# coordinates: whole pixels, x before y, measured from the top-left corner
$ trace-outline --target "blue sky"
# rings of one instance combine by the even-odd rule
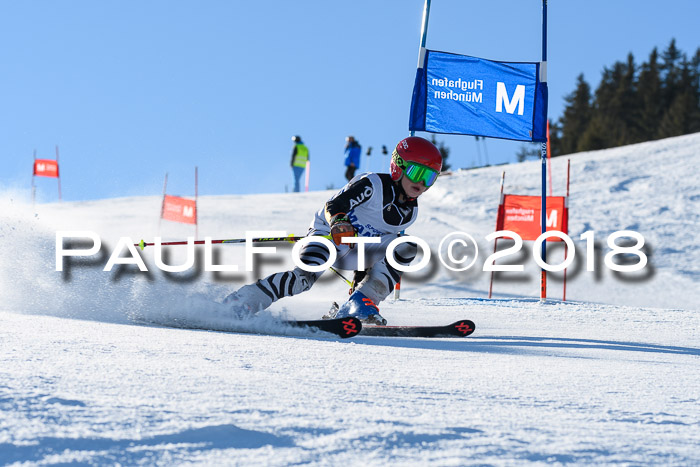
[[[287,1],[16,1],[0,0],[0,95],[2,106],[0,113],[0,188],[30,191],[33,152],[51,159],[59,146],[63,200],[83,200],[136,195],[160,195],[165,173],[169,173],[169,194],[193,196],[193,171],[199,166],[199,195],[285,192],[293,183],[289,163],[293,134],[302,135],[311,152],[311,190],[343,186],[343,139],[352,133],[364,147],[375,147],[369,163],[370,171],[385,171],[389,161],[379,153],[382,144],[390,148],[408,134],[408,113],[417,60],[423,0]],[[654,47],[663,51],[674,37],[679,48],[690,55],[700,46],[699,3],[695,0],[549,0],[548,36],[549,117],[557,121],[563,110],[563,97],[572,91],[579,72],[595,87],[604,68],[632,53],[639,65]],[[539,61],[541,57],[541,0],[432,0],[427,48],[507,61]],[[513,162],[522,143],[489,139],[478,146],[472,136],[437,136],[451,148],[450,164],[457,168],[485,163]],[[36,179],[40,201],[56,199],[54,179]],[[364,154],[362,171],[368,167]]]

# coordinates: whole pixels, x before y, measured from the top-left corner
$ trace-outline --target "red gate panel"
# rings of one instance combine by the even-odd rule
[[[507,195],[504,198],[503,204],[499,207],[497,223],[497,230],[507,230],[515,232],[521,236],[523,240],[530,241],[535,240],[542,234],[541,223],[541,197],[535,196]],[[556,230],[568,234],[568,213],[565,197],[547,197],[547,226],[546,231]],[[562,241],[555,237],[551,237],[546,241]]]
[[[190,224],[197,224],[197,218],[196,201],[175,196],[165,195],[163,200],[162,213],[162,218],[167,220]]]
[[[42,159],[35,159],[34,164],[34,171],[33,175],[46,177],[57,178],[59,177],[58,160]]]

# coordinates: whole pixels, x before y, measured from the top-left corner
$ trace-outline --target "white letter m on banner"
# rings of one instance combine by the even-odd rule
[[[524,109],[525,87],[524,85],[517,85],[512,100],[509,99],[506,88],[505,83],[501,82],[497,82],[496,108],[496,112],[502,112],[502,107],[505,102],[506,113],[512,114],[515,112],[516,104],[518,107],[518,115],[523,115]]]

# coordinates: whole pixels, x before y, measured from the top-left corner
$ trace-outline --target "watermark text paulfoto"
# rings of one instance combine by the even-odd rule
[[[617,272],[633,272],[641,270],[647,265],[648,259],[642,248],[645,242],[641,233],[628,230],[612,232],[607,238],[608,251],[604,258],[605,267]],[[576,251],[573,240],[565,233],[558,231],[548,231],[536,238],[532,249],[533,259],[543,270],[555,272],[564,270],[573,262]],[[429,244],[418,236],[398,236],[386,246],[385,259],[392,267],[402,272],[417,272],[428,266],[431,260],[431,249]],[[337,259],[337,246],[325,236],[307,236],[296,242],[291,252],[294,265],[308,272],[322,272],[334,265]],[[443,266],[453,271],[465,271],[477,264],[479,249],[476,241],[469,233],[458,231],[444,236],[439,244],[437,257]],[[102,247],[102,241],[96,233],[91,231],[56,231],[56,271],[63,271],[64,259],[68,257],[88,257],[98,254]],[[523,248],[523,240],[517,233],[505,230],[492,233],[484,237],[487,242],[503,238],[512,239],[513,245],[488,256],[480,266],[483,272],[524,272],[523,264],[496,264],[496,261],[517,253]],[[121,237],[112,252],[103,269],[108,272],[116,265],[135,265],[141,272],[149,272],[137,248],[137,244],[129,237]],[[287,237],[286,231],[247,231],[245,244],[245,271],[254,271],[254,255],[275,254],[277,249],[273,246],[259,246],[255,240],[260,237],[264,238]],[[154,243],[154,261],[157,268],[168,273],[184,272],[192,268],[195,262],[195,237],[188,237],[186,245],[186,261],[178,265],[167,265],[163,259],[163,248],[161,238],[156,237]],[[353,244],[356,249],[358,271],[366,270],[365,250],[383,241],[380,237],[344,237],[342,243]],[[319,243],[325,246],[329,252],[329,259],[323,264],[315,266],[306,264],[300,258],[300,251],[309,243]],[[551,239],[564,242],[567,247],[565,259],[557,264],[549,264],[541,255],[541,243]],[[239,264],[213,264],[212,238],[206,237],[204,241],[204,270],[208,272],[239,272]],[[394,257],[394,249],[405,242],[415,243],[422,252],[422,257],[414,264],[407,265],[397,262]],[[594,231],[587,231],[580,235],[580,240],[585,241],[586,271],[595,271],[594,251],[596,238]],[[617,244],[620,238],[631,238],[635,244]],[[73,241],[83,245],[92,243],[88,248],[71,248]],[[613,260],[619,255],[625,258],[624,265]],[[637,261],[629,261],[632,256]]]

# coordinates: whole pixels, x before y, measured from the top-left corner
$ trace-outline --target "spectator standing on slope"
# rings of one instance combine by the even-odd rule
[[[300,180],[306,168],[307,162],[309,159],[309,149],[304,145],[300,136],[297,135],[291,138],[295,144],[292,152],[291,161],[291,165],[294,177],[294,192],[300,192]]]
[[[360,167],[361,147],[353,136],[346,137],[345,156],[345,165],[347,168],[345,174],[346,179],[349,181],[354,178],[356,169]]]

